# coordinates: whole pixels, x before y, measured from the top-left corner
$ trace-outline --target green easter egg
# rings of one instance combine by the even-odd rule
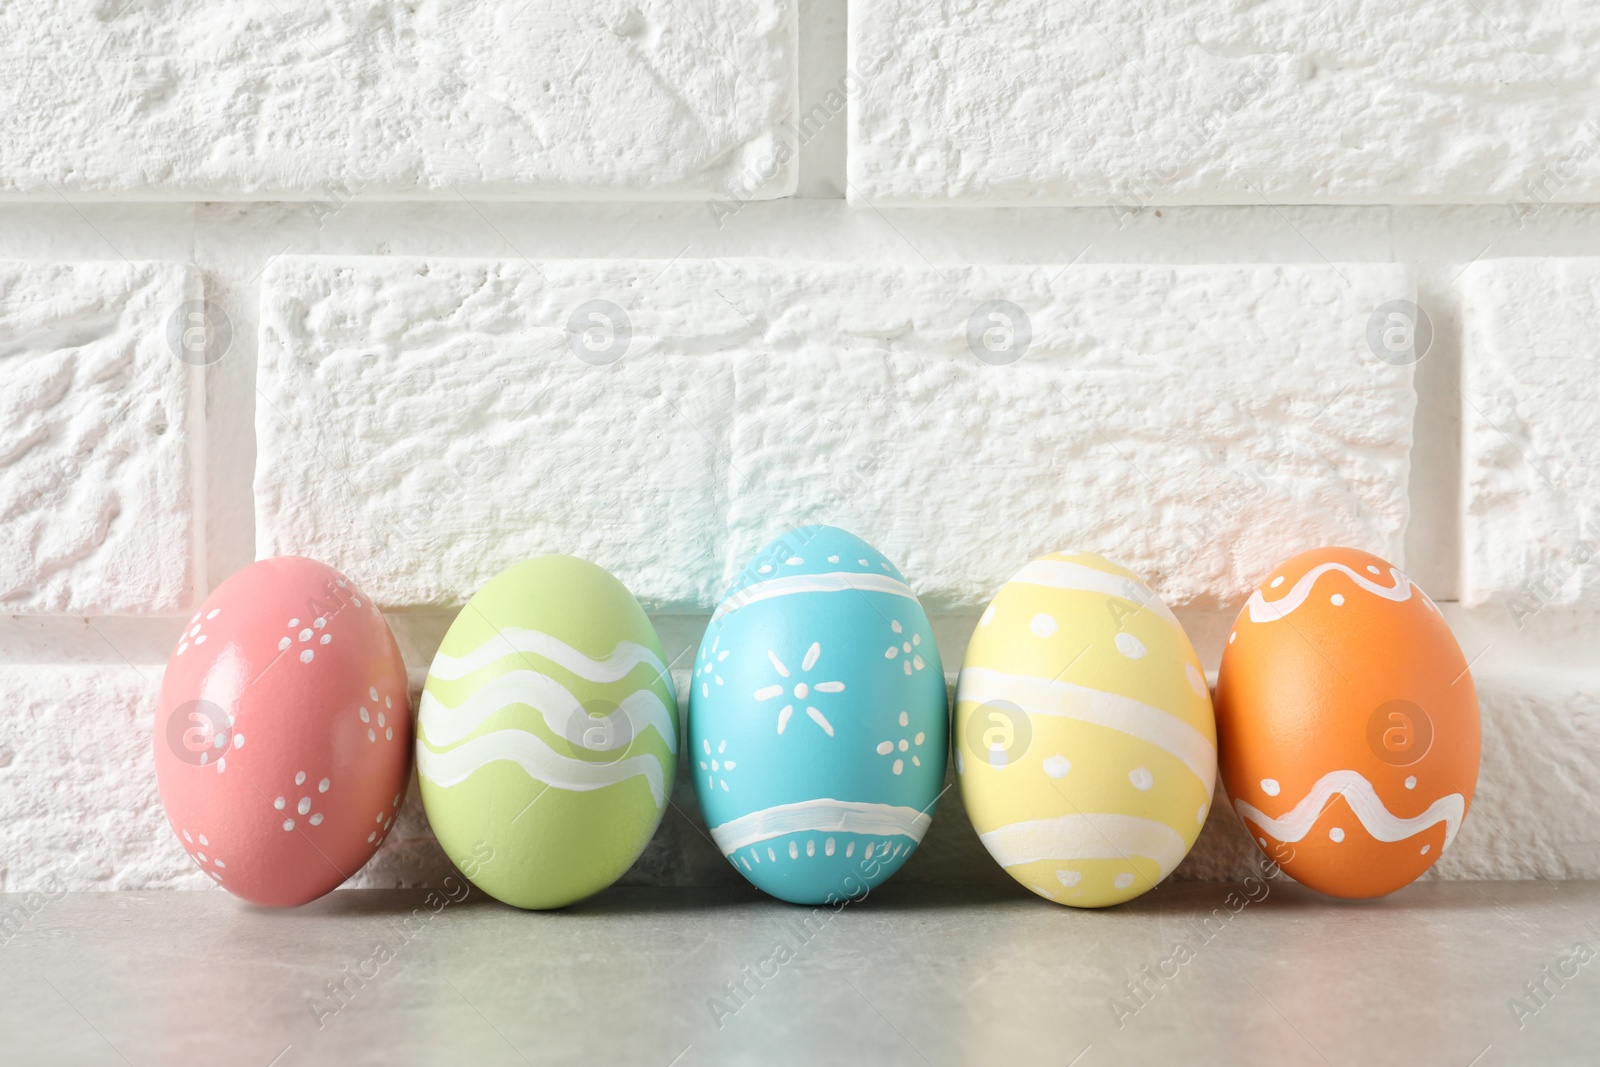
[[[530,910],[562,907],[608,887],[630,867],[656,831],[674,778],[680,726],[675,692],[656,632],[641,607],[624,585],[602,568],[572,556],[550,555],[526,561],[501,572],[472,597],[449,629],[428,673],[417,720],[417,766],[423,803],[434,832],[447,854],[478,888],[504,902]]]

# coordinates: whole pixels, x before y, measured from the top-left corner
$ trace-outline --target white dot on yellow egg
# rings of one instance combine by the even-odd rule
[[[1124,872],[1116,876],[1114,880],[1114,885],[1119,889],[1125,889],[1131,886],[1134,881],[1134,875],[1128,872]]]
[[[1147,791],[1153,787],[1153,775],[1147,768],[1139,767],[1130,772],[1128,777],[1134,787],[1142,791]]]
[[[1056,620],[1048,614],[1041,613],[1034,616],[1030,623],[1030,631],[1037,637],[1045,638],[1054,634],[1058,628]]]
[[[1056,870],[1056,877],[1064,886],[1071,887],[1078,885],[1081,880],[1081,873],[1075,870],[1063,869]]]
[[[1118,632],[1114,639],[1115,645],[1122,654],[1129,659],[1138,660],[1144,658],[1147,654],[1147,648],[1133,635],[1126,632]]]

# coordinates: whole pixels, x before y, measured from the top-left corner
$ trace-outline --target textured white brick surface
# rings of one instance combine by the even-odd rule
[[[1474,674],[1483,718],[1483,755],[1475,804],[1453,846],[1440,860],[1435,871],[1442,878],[1600,878],[1600,793],[1595,790],[1595,767],[1600,765],[1600,679],[1575,662],[1566,669],[1501,666]]]
[[[781,0],[535,0],[522,4],[389,3],[349,0],[320,5],[251,0],[226,4],[176,0],[89,8],[60,2],[8,6],[0,18],[0,194],[316,200],[334,207],[355,195],[684,198],[782,196],[794,188],[793,138],[779,126],[792,121],[797,77],[795,4]]]
[[[729,568],[741,567],[764,540],[801,521],[829,521],[854,530],[896,559],[933,610],[980,607],[1029,558],[1070,546],[1105,552],[1153,580],[1172,604],[1205,607],[1232,603],[1284,555],[1319,544],[1349,542],[1397,559],[1402,553],[1413,395],[1410,369],[1380,362],[1366,345],[1367,323],[1378,304],[1412,295],[1411,275],[1400,266],[951,268],[914,270],[826,269],[794,281],[788,306],[770,301],[759,315],[776,326],[793,320],[794,351],[777,360],[745,359],[737,364],[738,405],[732,449]],[[1013,363],[992,364],[973,354],[988,343],[1024,353]],[[991,301],[1007,301],[1026,316],[1027,345],[1011,310],[981,311]]]
[[[1600,259],[1504,259],[1473,264],[1463,275],[1463,517],[1464,601],[1474,605],[1497,600],[1520,619],[1551,606],[1600,607],[1600,367],[1596,364],[1595,337],[1600,325]]]
[[[69,889],[208,887],[207,880],[177,843],[162,812],[151,753],[151,724],[161,671],[155,666],[0,666],[0,815],[0,890],[24,891],[58,884]]]
[[[741,260],[618,263],[281,258],[264,278],[256,491],[259,553],[307,553],[342,566],[384,604],[457,604],[497,570],[535,552],[570,551],[610,567],[653,609],[709,611],[726,581],[768,537],[810,520],[844,524],[891,553],[935,607],[978,607],[1032,555],[1074,545],[1108,552],[1156,579],[1175,604],[1230,603],[1282,555],[1321,543],[1351,543],[1401,557],[1412,406],[1411,370],[1376,360],[1365,339],[1374,307],[1413,292],[1404,267],[1085,267],[912,269]],[[575,356],[567,321],[596,298],[625,308],[633,339],[620,362],[596,368]],[[1009,301],[999,321],[980,311],[992,301]]]
[[[704,274],[680,263],[659,289],[651,282],[668,264],[322,258],[277,259],[263,280],[255,489],[258,555],[305,554],[331,562],[384,605],[458,605],[498,571],[528,556],[557,551],[579,555],[612,569],[650,606],[707,605],[715,595],[725,467],[721,459],[732,402],[731,368],[718,350],[741,345],[752,331],[734,307],[718,298]],[[579,359],[585,340],[601,352],[619,341],[629,354],[610,364]],[[593,320],[581,309],[592,301],[609,301],[614,319]]]
[[[919,0],[879,0],[850,5],[852,63],[863,87],[852,106],[848,163],[853,195],[875,201],[957,200],[1097,205],[1294,202],[1311,203],[1574,201],[1600,197],[1600,7],[1549,0],[1429,0],[1407,3],[1198,0],[1156,0],[1134,5],[1111,0],[1011,0],[958,4]]]
[[[196,503],[190,454],[191,366],[175,356],[168,337],[169,319],[201,294],[194,270],[178,264],[141,262],[29,263],[0,260],[0,613],[136,614],[181,611],[193,600]]]

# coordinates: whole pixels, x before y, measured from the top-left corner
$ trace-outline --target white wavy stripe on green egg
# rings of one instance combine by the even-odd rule
[[[1041,897],[1076,906],[1100,907],[1135,898],[1168,876],[1193,846],[1208,813],[1216,775],[1216,736],[1210,696],[1197,655],[1176,616],[1135,574],[1092,553],[1061,552],[1031,562],[1001,588],[974,631],[957,685],[957,766],[964,802],[984,845],[1009,874]]]
[[[674,778],[679,727],[676,696],[655,630],[629,590],[602,568],[570,556],[544,556],[517,565],[499,574],[474,595],[451,626],[431,666],[418,711],[417,765],[424,806],[439,843],[476,886],[498,899],[526,909],[567,905],[611,885],[635,860],[659,825]]]

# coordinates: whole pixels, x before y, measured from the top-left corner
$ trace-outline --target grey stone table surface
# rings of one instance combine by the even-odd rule
[[[1067,1064],[1188,1063],[1472,1065],[1600,1062],[1600,882],[1424,882],[1380,901],[1354,904],[1324,899],[1282,878],[1237,884],[1171,883],[1128,905],[1100,912],[1071,910],[1013,891],[890,886],[838,910],[790,907],[746,890],[617,888],[559,913],[519,913],[453,881],[449,890],[342,890],[299,910],[275,912],[246,906],[218,891],[0,896],[0,1064],[432,1064],[614,1063],[658,1067],[712,1063]]]

